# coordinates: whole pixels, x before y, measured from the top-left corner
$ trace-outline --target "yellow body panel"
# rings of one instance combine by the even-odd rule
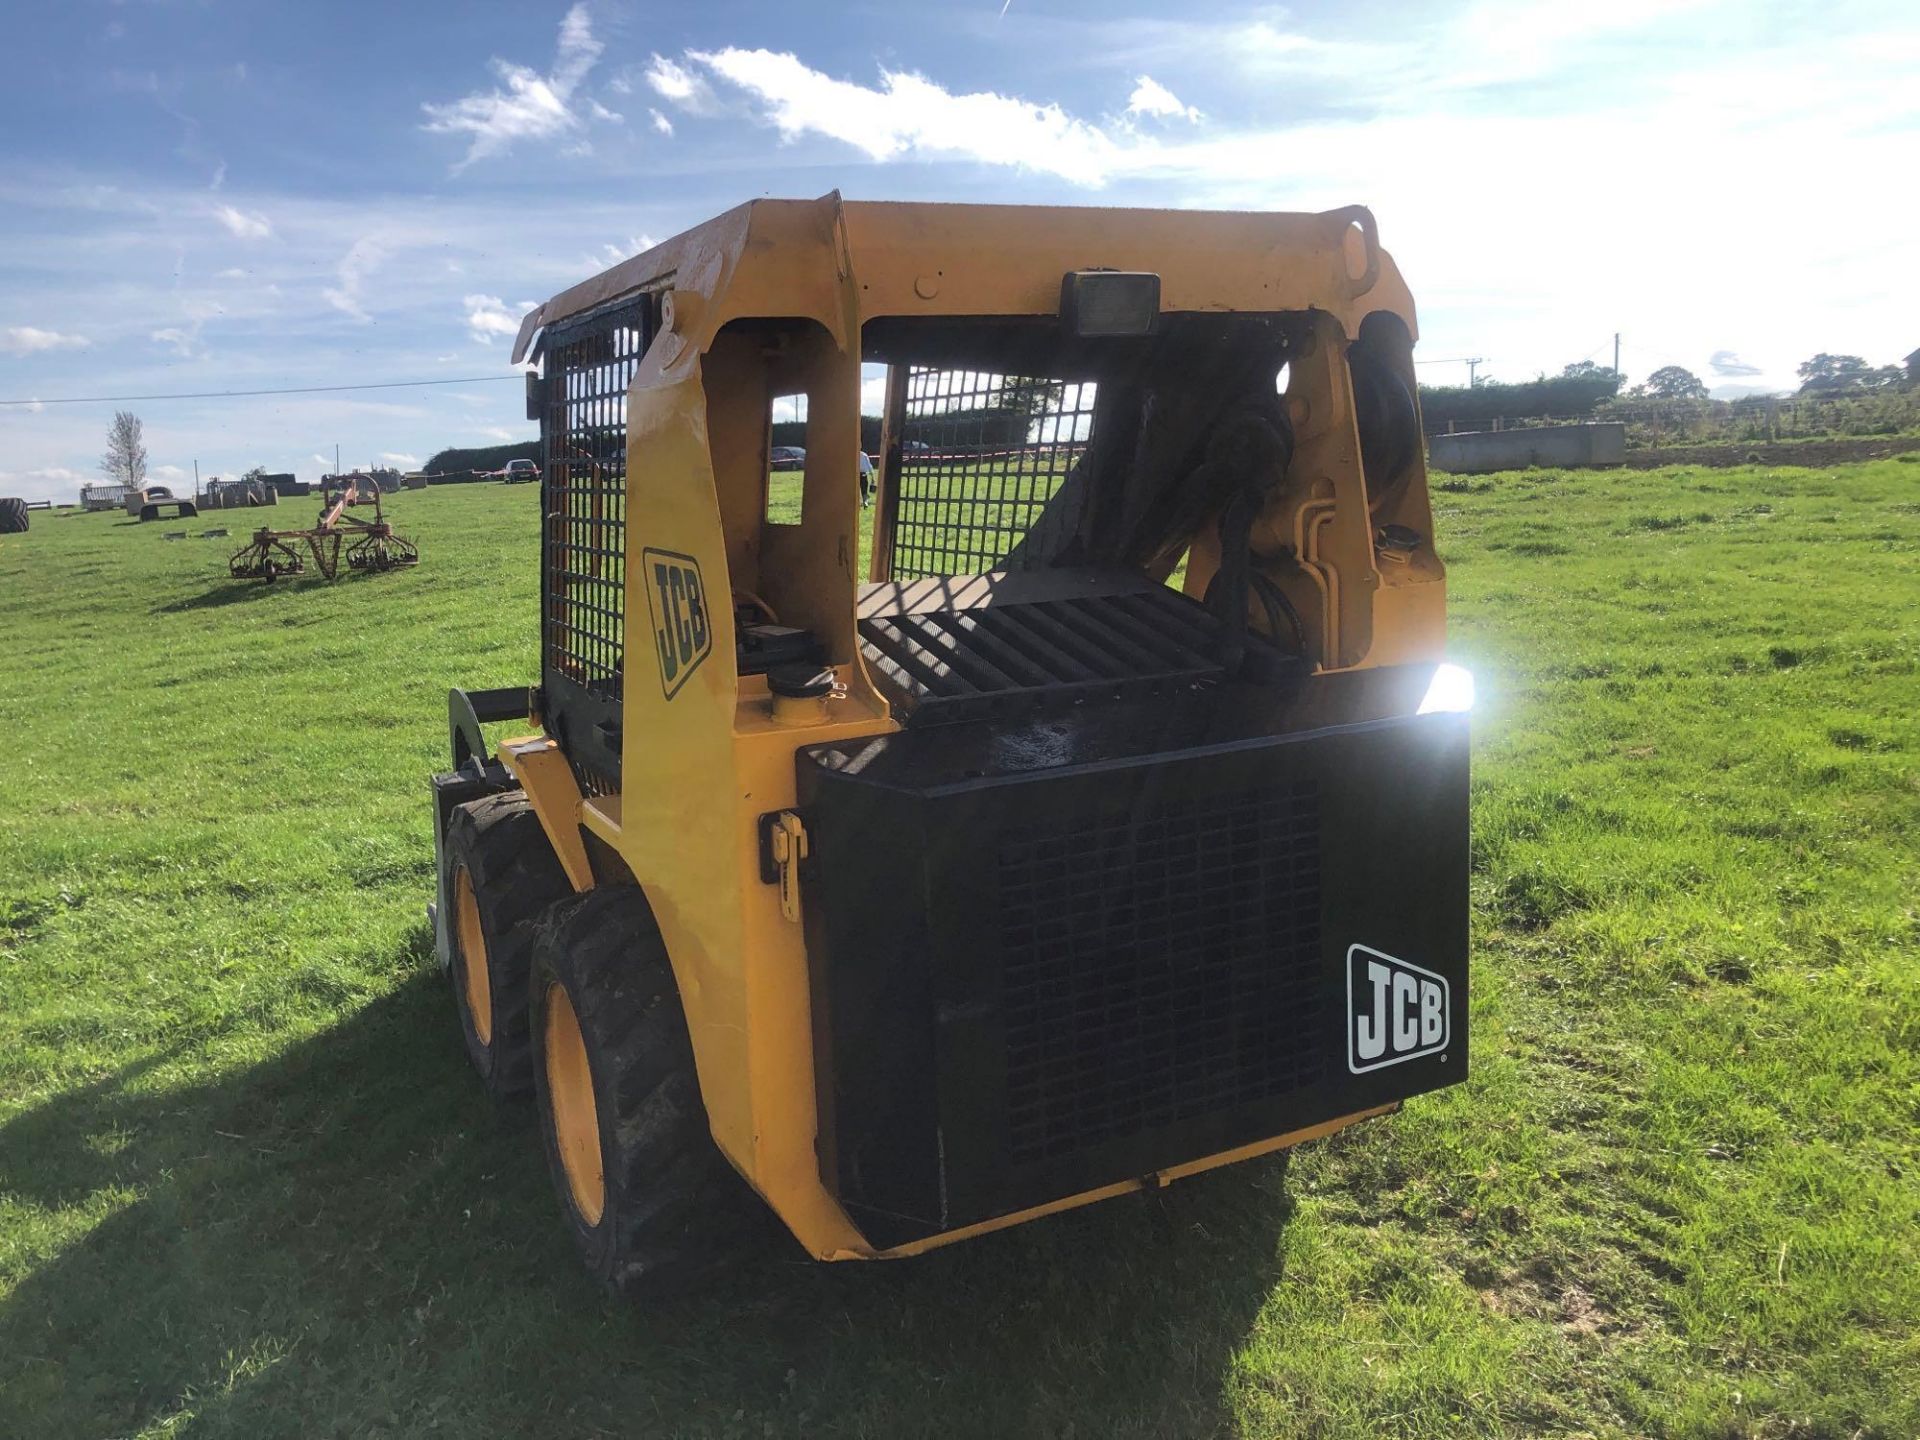
[[[527,795],[574,891],[583,892],[594,885],[593,871],[579,832],[583,808],[580,787],[562,751],[555,742],[542,736],[505,741],[500,748],[499,757]]]
[[[794,805],[797,748],[899,728],[861,662],[855,632],[859,511],[856,477],[862,325],[880,315],[1055,315],[1064,271],[1102,267],[1156,272],[1165,311],[1291,312],[1310,317],[1288,392],[1298,439],[1294,468],[1307,478],[1256,525],[1256,556],[1297,555],[1300,567],[1275,576],[1311,626],[1308,657],[1325,669],[1440,656],[1444,578],[1430,555],[1382,575],[1374,557],[1374,524],[1395,517],[1426,530],[1424,466],[1407,489],[1407,516],[1370,514],[1344,354],[1368,315],[1388,314],[1412,343],[1413,302],[1363,209],[1296,215],[842,203],[831,195],[817,201],[747,204],[559,295],[526,318],[514,356],[521,359],[535,330],[641,290],[661,295],[661,331],[637,367],[628,396],[626,657],[621,794],[585,798],[559,784],[543,751],[523,748],[511,759],[550,828],[569,837],[561,856],[579,889],[591,884],[579,826],[613,845],[645,890],[673,961],[713,1134],[720,1148],[815,1257],[839,1259],[876,1255],[820,1179],[808,959],[800,924],[782,915],[779,889],[761,880],[759,817]],[[763,679],[735,674],[732,592],[743,592],[821,638],[842,691],[813,718],[776,712]],[[808,469],[800,525],[764,524],[767,405],[772,396],[808,396]],[[1372,1110],[884,1252],[903,1255],[1299,1142],[1378,1112]],[[1190,554],[1187,588],[1199,594],[1216,564],[1205,532]],[[767,317],[793,323],[772,338],[749,324]]]

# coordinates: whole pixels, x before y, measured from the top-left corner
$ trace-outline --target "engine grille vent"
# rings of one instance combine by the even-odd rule
[[[1141,816],[1005,836],[997,848],[1011,1158],[1017,1164],[1039,1161],[1294,1091],[1320,1079],[1326,1026],[1319,1001],[1320,931],[1319,799],[1316,786],[1303,782],[1222,800],[1173,804]]]

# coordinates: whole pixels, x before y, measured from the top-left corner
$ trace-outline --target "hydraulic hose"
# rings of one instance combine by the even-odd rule
[[[1218,493],[1224,491],[1231,494],[1219,518],[1220,562],[1203,601],[1223,624],[1219,658],[1230,675],[1239,673],[1247,657],[1246,633],[1252,570],[1251,538],[1253,526],[1270,499],[1284,483],[1294,448],[1291,426],[1282,410],[1264,408],[1243,410],[1225,420],[1208,445],[1207,456],[1187,483]],[[1261,593],[1263,606],[1272,614],[1273,605],[1264,588]],[[1294,626],[1299,631],[1298,616],[1292,615]]]

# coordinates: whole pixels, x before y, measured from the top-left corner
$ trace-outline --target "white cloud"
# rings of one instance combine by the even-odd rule
[[[178,355],[184,358],[191,355],[197,334],[181,328],[164,328],[151,331],[150,338],[154,342],[172,346]]]
[[[1163,118],[1183,118],[1196,124],[1203,116],[1196,107],[1184,104],[1165,86],[1143,74],[1138,77],[1127,108],[1127,114]]]
[[[368,236],[356,240],[337,266],[337,285],[323,289],[323,297],[329,304],[358,321],[365,323],[371,319],[362,302],[366,279],[387,257],[387,247],[374,237]]]
[[[521,302],[517,308],[511,308],[499,297],[481,294],[468,294],[463,301],[469,333],[476,343],[491,344],[502,338],[512,338],[517,334],[522,316],[533,308],[536,302]]]
[[[20,355],[53,350],[85,348],[90,343],[85,337],[28,326],[13,326],[0,333],[0,351]]]
[[[521,439],[528,438],[522,433],[517,433],[504,427],[493,426],[480,428],[477,433],[483,437],[498,442],[509,442]]]
[[[183,467],[173,464],[161,464],[150,468],[149,474],[152,478],[165,482],[175,482],[188,478],[189,472]]]
[[[1715,39],[1718,13],[1625,0],[1622,13],[1525,15],[1506,0],[1482,0],[1463,15],[1423,24],[1404,41],[1364,44],[1287,34],[1271,26],[1203,27],[1238,80],[1271,86],[1283,73],[1320,98],[1303,115],[1193,128],[1090,118],[1017,96],[950,92],[925,76],[882,69],[874,85],[837,79],[790,54],[732,48],[656,61],[650,74],[662,94],[692,93],[703,79],[787,139],[826,137],[880,162],[961,160],[1056,176],[1076,186],[1121,188],[1130,202],[1250,210],[1322,210],[1362,199],[1376,207],[1385,237],[1421,301],[1422,329],[1434,347],[1492,356],[1507,377],[1558,367],[1612,334],[1674,335],[1679,316],[1702,344],[1643,343],[1630,372],[1674,362],[1701,368],[1715,345],[1727,346],[1771,381],[1842,332],[1856,351],[1902,353],[1892,315],[1902,240],[1920,224],[1920,200],[1883,177],[1901,171],[1917,137],[1905,80],[1920,57],[1914,31],[1807,32],[1786,43]],[[1670,153],[1678,137],[1711,164],[1657,167],[1636,176],[1635,210],[1715,251],[1716,285],[1705,291],[1652,240],[1629,242],[1592,222],[1592,170],[1568,156]],[[1850,276],[1821,310],[1756,320],[1739,295],[1763,292],[1778,274]],[[1475,193],[1473,226],[1461,227],[1459,173],[1431,163],[1433,154],[1495,154],[1528,185]],[[1850,214],[1845,228],[1779,224],[1768,208],[1769,175],[1796,174],[1798,211]],[[1486,234],[1550,236],[1488,262]],[[1504,19],[1516,25],[1495,64],[1473,50]]]
[[[410,470],[417,469],[420,463],[418,457],[409,453],[385,451],[380,453],[379,458],[390,465]]]
[[[595,250],[587,252],[584,258],[585,266],[595,272],[608,268],[654,247],[658,242],[650,235],[644,234],[629,237],[624,244],[607,243]],[[530,304],[522,309],[531,309]]]
[[[217,272],[213,278],[223,280],[235,280],[247,278],[250,272],[242,268],[236,267],[231,267]]]
[[[272,226],[265,215],[258,213],[249,213],[230,205],[221,205],[214,208],[213,215],[234,237],[245,240],[266,239],[272,235]]]
[[[572,104],[573,94],[605,48],[593,35],[585,4],[575,4],[561,22],[553,68],[544,75],[529,67],[497,59],[490,62],[505,87],[475,93],[445,104],[426,103],[422,107],[428,118],[422,127],[430,132],[469,135],[470,143],[465,157],[452,168],[456,174],[484,157],[509,150],[517,140],[552,140],[579,128],[581,121]]]
[[[674,129],[672,122],[663,112],[656,108],[650,108],[649,112],[653,127],[656,131],[667,137],[673,137]]]
[[[619,113],[611,110],[596,100],[590,99],[588,103],[589,112],[595,120],[617,124],[625,118]]]
[[[880,161],[908,155],[953,155],[1050,173],[1080,184],[1103,185],[1122,157],[1117,142],[1096,126],[1070,116],[1056,104],[1041,105],[991,92],[956,95],[918,74],[882,70],[879,90],[835,79],[809,67],[792,54],[730,48],[715,52],[690,52],[689,58],[757,100],[764,116],[789,139],[811,132],[843,140]]]
[[[681,109],[696,115],[712,115],[719,109],[710,86],[703,76],[672,60],[656,54],[650,58],[645,74],[648,84],[655,92]]]
[[[1732,350],[1722,349],[1713,352],[1708,361],[1709,368],[1717,375],[1731,377],[1743,377],[1763,374],[1762,368],[1745,362]]]
[[[64,466],[48,466],[18,471],[0,471],[0,493],[31,500],[51,500],[71,502],[77,498],[78,487],[96,477]]]

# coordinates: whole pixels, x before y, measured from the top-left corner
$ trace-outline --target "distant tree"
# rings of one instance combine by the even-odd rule
[[[1797,372],[1801,379],[1801,394],[1831,393],[1860,388],[1872,383],[1873,371],[1862,357],[1851,355],[1838,355],[1821,352],[1799,366]]]
[[[1001,377],[996,402],[998,406],[1029,416],[1036,416],[1051,410],[1060,403],[1065,389],[1064,382],[1026,377]]]
[[[1611,369],[1580,361],[1556,377],[1541,376],[1529,382],[1504,383],[1482,375],[1474,386],[1420,387],[1422,415],[1429,426],[1489,420],[1498,417],[1542,416],[1590,416],[1598,404],[1615,398],[1620,390],[1622,377]]]
[[[1664,399],[1700,400],[1708,398],[1708,388],[1698,377],[1683,367],[1671,365],[1655,371],[1647,379],[1646,388],[1653,397]]]
[[[1624,379],[1622,375],[1608,367],[1598,365],[1588,359],[1566,365],[1561,373],[1561,378],[1602,383],[1608,380],[1613,381],[1616,389]]]
[[[265,480],[268,474],[263,465],[257,465],[243,473],[242,480],[248,482]]]
[[[422,468],[423,473],[431,475],[494,471],[503,468],[510,459],[527,458],[538,464],[542,462],[542,442],[536,439],[487,447],[445,449],[431,456]],[[584,461],[592,459],[588,449],[575,446]]]
[[[117,411],[108,433],[108,448],[101,461],[101,469],[111,482],[132,487],[139,487],[146,477],[147,453],[143,440],[142,421],[132,412]]]

